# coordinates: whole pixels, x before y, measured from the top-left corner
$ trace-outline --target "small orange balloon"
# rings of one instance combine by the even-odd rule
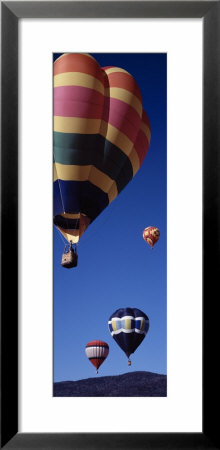
[[[145,228],[143,232],[143,238],[153,249],[153,247],[158,240],[159,240],[160,236],[160,230],[156,227],[152,226],[148,226],[150,227]]]

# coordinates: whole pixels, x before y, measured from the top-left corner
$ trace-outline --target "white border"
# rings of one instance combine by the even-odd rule
[[[202,430],[202,211],[202,20],[97,20],[38,20],[22,19],[19,23],[19,89],[20,97],[19,118],[20,183],[19,190],[20,229],[19,234],[20,271],[19,310],[19,432],[132,432],[198,432]],[[52,398],[52,241],[51,228],[52,206],[52,180],[51,159],[52,137],[52,52],[74,51],[91,52],[117,51],[134,52],[168,52],[168,398],[89,398]],[[44,220],[43,227],[34,220],[37,208]],[[29,264],[30,244],[32,242],[35,261]]]

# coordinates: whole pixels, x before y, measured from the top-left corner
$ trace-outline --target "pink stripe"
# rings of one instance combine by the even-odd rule
[[[149,144],[146,136],[141,129],[139,132],[134,146],[139,158],[140,164],[141,165],[147,153],[149,146]]]
[[[142,149],[149,145],[148,144],[145,134],[140,131],[141,120],[135,109],[130,105],[120,100],[103,96],[103,95],[92,89],[74,86],[64,86],[54,88],[54,116],[72,117],[98,119],[102,119],[109,123],[123,133],[137,146],[137,150],[140,160],[142,161],[146,153]],[[149,122],[145,113],[143,116],[144,122],[148,124]]]
[[[104,120],[122,132],[133,142],[135,142],[141,123],[141,119],[136,111],[133,107],[122,101],[114,98],[110,98],[109,105],[107,99],[106,99],[103,112],[103,120]]]
[[[104,100],[104,96],[100,93],[93,89],[87,88],[88,87],[72,86],[62,86],[58,87],[54,87],[54,100],[72,100],[76,101],[94,103],[94,104],[103,105]]]
[[[54,116],[71,117],[83,118],[96,119],[101,119],[102,117],[102,106],[84,102],[74,101],[66,101],[68,100],[62,101],[58,100],[54,101]]]

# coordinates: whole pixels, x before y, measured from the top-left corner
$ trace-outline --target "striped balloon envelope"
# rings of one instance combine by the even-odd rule
[[[108,355],[109,351],[109,347],[107,343],[103,341],[99,340],[93,340],[86,345],[85,351],[86,355],[90,361],[95,367],[98,374],[98,370],[101,365],[105,360]]]
[[[110,317],[108,323],[109,330],[112,336],[119,346],[124,352],[129,359],[131,354],[135,352],[135,351],[142,342],[146,335],[149,329],[149,319],[147,315],[142,311],[137,308],[125,307],[127,308],[120,308],[113,313]]]
[[[61,55],[54,63],[54,136],[53,140],[54,156],[54,223],[65,237],[67,241],[77,243],[85,230],[94,220],[117,196],[137,172],[145,157],[149,147],[151,134],[149,120],[143,108],[141,93],[135,80],[125,69],[114,67],[101,68],[97,61],[91,56],[87,54],[74,54],[70,53]]]
[[[156,227],[152,226],[148,226],[150,227],[145,228],[143,232],[143,238],[153,249],[153,247],[159,239],[160,237],[160,230]]]

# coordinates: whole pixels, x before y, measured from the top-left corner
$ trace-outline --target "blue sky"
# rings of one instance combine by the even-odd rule
[[[166,54],[131,54],[107,53],[105,54],[92,54],[101,66],[116,66],[124,68],[134,76],[142,93],[143,105],[151,122],[151,143],[145,159],[140,169],[135,176],[119,195],[88,228],[78,244],[78,267],[69,270],[62,268],[60,264],[64,245],[59,233],[54,226],[54,381],[77,380],[96,376],[95,369],[85,355],[85,346],[90,340],[98,339],[106,341],[109,345],[109,355],[100,368],[97,376],[116,375],[132,371],[142,370],[166,374],[167,368],[167,239],[167,123],[167,61]],[[132,365],[128,368],[126,356],[111,336],[108,329],[108,320],[111,314],[120,307],[137,307],[148,315],[150,322],[150,329],[143,342],[131,356]],[[144,241],[142,235],[143,229],[151,224],[160,228],[161,236],[153,250]],[[53,54],[55,59],[61,54]]]

